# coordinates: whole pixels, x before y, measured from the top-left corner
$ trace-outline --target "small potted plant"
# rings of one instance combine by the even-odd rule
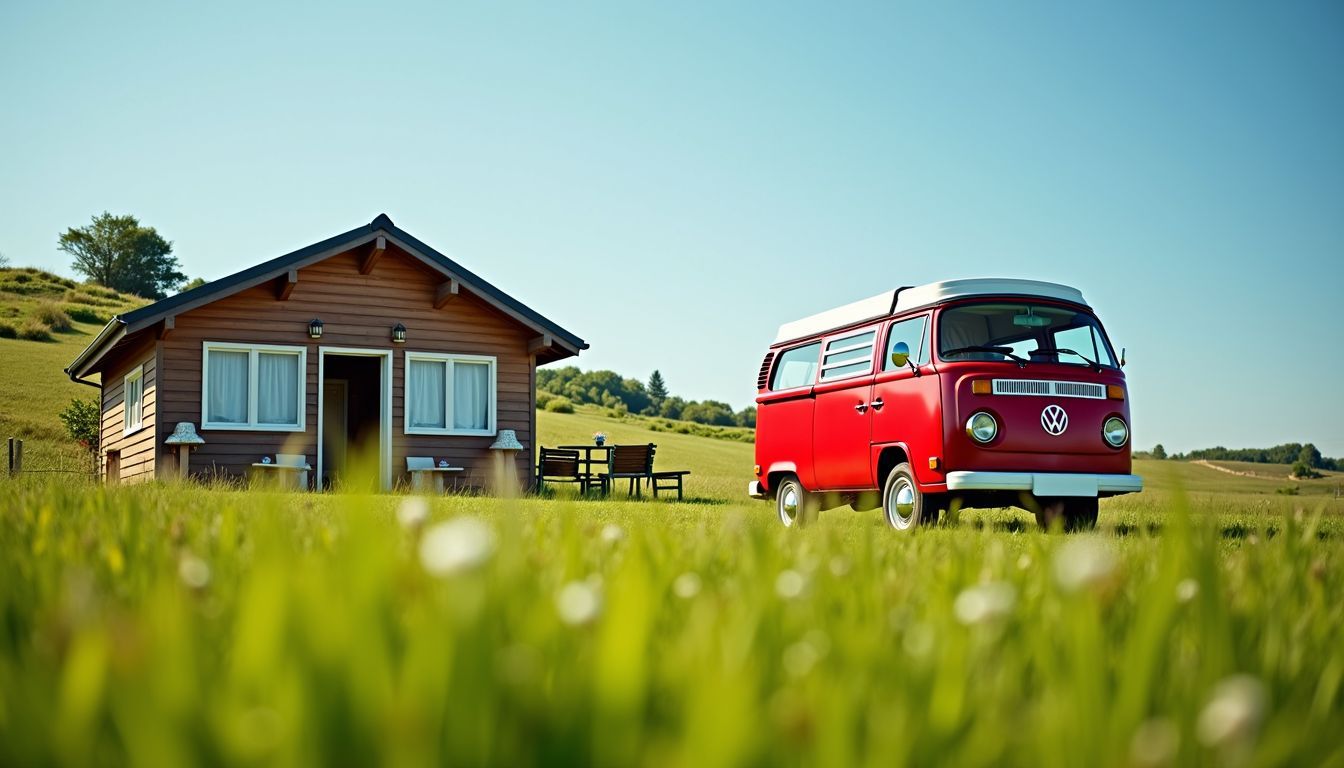
[[[599,431],[593,434],[593,438],[596,446],[602,446],[605,444],[607,437],[604,432]]]

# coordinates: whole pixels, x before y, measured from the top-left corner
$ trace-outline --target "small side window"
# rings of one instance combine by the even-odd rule
[[[907,348],[910,362],[916,365],[922,365],[928,362],[930,353],[926,330],[927,316],[922,316],[893,323],[889,330],[883,365],[883,370],[894,370],[898,368],[891,360],[892,353],[897,343],[903,342]]]
[[[770,387],[771,390],[781,390],[810,385],[815,381],[818,368],[818,360],[821,346],[820,341],[787,350],[780,354],[776,363]]]
[[[873,349],[876,333],[875,329],[832,339],[827,342],[821,368],[821,381],[828,381],[866,373],[871,370]]]

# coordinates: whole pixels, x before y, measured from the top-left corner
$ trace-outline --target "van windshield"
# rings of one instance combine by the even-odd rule
[[[1091,313],[1052,305],[996,302],[956,306],[942,312],[939,321],[939,357],[947,361],[974,360],[978,361],[1039,362],[1116,367],[1115,360],[1100,324]]]

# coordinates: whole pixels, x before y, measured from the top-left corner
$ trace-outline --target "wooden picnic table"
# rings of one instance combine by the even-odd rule
[[[595,479],[599,473],[605,469],[609,463],[611,445],[582,444],[584,445],[562,445],[557,447],[561,449],[578,451],[582,454],[578,460],[581,476],[586,479]],[[593,453],[601,451],[601,459],[595,459]],[[595,463],[601,468],[598,472],[592,471]]]

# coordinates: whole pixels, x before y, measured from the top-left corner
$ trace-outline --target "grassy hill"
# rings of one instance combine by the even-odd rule
[[[97,285],[83,284],[32,268],[0,268],[0,374],[0,441],[13,436],[25,440],[25,467],[31,469],[67,469],[85,466],[85,452],[68,440],[57,416],[72,398],[94,396],[97,390],[71,382],[62,371],[114,315],[148,303],[142,298],[119,293]]]

